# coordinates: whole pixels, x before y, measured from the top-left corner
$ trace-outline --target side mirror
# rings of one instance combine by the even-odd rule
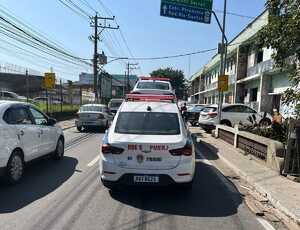
[[[47,125],[49,126],[53,126],[57,123],[56,119],[50,118],[49,117]]]

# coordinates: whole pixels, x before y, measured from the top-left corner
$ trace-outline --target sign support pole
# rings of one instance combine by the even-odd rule
[[[221,59],[220,62],[220,70],[219,79],[220,77],[225,75],[226,64],[227,54],[227,47],[228,41],[225,34],[226,22],[227,1],[228,0],[224,0],[224,7],[223,22],[223,26],[221,26],[219,21],[218,20],[216,15],[214,11],[213,13],[217,21],[222,33],[221,54],[220,52]],[[223,101],[223,91],[219,92],[218,105],[218,124],[220,124],[221,120],[222,107]],[[225,41],[226,39],[226,43],[225,45]]]

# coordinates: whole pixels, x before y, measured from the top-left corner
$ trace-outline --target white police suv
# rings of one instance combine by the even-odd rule
[[[50,154],[57,160],[63,159],[64,153],[64,137],[62,129],[55,125],[56,121],[48,117],[31,105],[26,103],[10,101],[0,101],[0,175],[5,176],[8,181],[13,184],[18,182],[22,178],[24,171],[24,165],[28,162],[39,157]]]
[[[142,94],[167,95],[175,95],[174,91],[170,82],[170,79],[166,78],[156,77],[141,77],[137,83],[136,84],[131,93],[136,94]]]
[[[164,185],[179,184],[185,187],[191,187],[193,182],[195,167],[195,157],[194,148],[191,136],[187,130],[176,104],[166,101],[175,96],[153,95],[146,95],[140,96],[128,95],[128,99],[135,99],[132,101],[126,101],[121,105],[111,126],[104,136],[100,164],[100,171],[102,183],[107,187],[111,189],[115,188],[115,185]]]

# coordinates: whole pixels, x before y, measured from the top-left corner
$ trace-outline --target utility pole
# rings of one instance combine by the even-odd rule
[[[133,70],[137,69],[136,65],[137,66],[140,64],[136,63],[129,63],[128,61],[127,65],[127,69],[126,84],[126,93],[129,93],[130,89],[130,84],[129,80],[130,76],[130,71]]]
[[[60,109],[62,113],[63,111],[63,90],[62,79],[60,79]]]
[[[109,24],[107,24],[107,21],[111,21],[115,20],[115,17],[110,18],[108,17],[99,17],[97,11],[96,14],[92,19],[90,26],[94,28],[94,34],[88,38],[94,42],[94,46],[93,65],[94,87],[95,99],[97,103],[99,99],[98,94],[98,61],[99,57],[98,50],[98,41],[100,40],[100,36],[102,32],[106,29],[119,29],[119,26],[115,27],[114,27]],[[101,24],[100,22],[99,24],[99,20],[102,20]],[[100,31],[97,29],[101,29]]]
[[[29,101],[29,80],[28,69],[26,69],[26,90],[27,104]]]
[[[227,4],[227,0],[224,0],[224,10],[223,17],[222,36],[221,46],[220,59],[220,72],[219,77],[225,75],[226,64],[227,54],[227,41],[225,33],[226,25]],[[220,124],[221,120],[222,107],[223,101],[223,92],[219,92],[219,96],[218,111],[218,124]],[[225,43],[225,39],[226,41],[226,46]]]

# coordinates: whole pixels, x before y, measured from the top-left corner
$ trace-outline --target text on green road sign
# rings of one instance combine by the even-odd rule
[[[210,10],[212,9],[213,1],[214,0],[162,0],[162,2],[176,4],[180,4],[197,8],[205,9]]]

